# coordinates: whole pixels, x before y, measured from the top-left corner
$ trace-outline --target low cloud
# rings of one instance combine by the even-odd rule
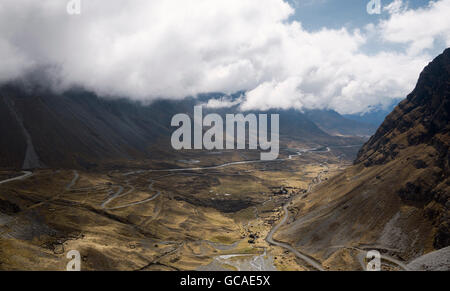
[[[211,109],[226,108],[228,108],[236,106],[241,104],[243,99],[243,95],[242,95],[238,98],[234,99],[230,96],[224,96],[218,99],[210,99],[204,106]]]
[[[241,103],[242,109],[298,108],[331,108],[343,113],[363,112],[374,106],[388,103],[394,98],[403,97],[412,90],[420,72],[433,57],[426,51],[440,43],[450,46],[450,30],[450,0],[437,1],[424,8],[412,10],[397,0],[387,8],[388,19],[359,30],[328,29],[312,32],[305,30],[299,21],[287,21],[295,9],[282,0],[257,0],[253,1],[231,0],[176,0],[154,1],[140,0],[128,1],[114,0],[104,1],[96,0],[82,1],[81,15],[67,15],[65,0],[3,0],[0,4],[0,57],[3,61],[0,71],[0,83],[8,82],[37,69],[52,68],[49,72],[57,89],[65,89],[75,85],[82,86],[103,96],[118,96],[149,101],[159,98],[179,99],[200,93],[215,92],[233,93],[239,91],[247,91]],[[375,53],[366,53],[364,47],[374,39],[383,43],[388,48],[393,44],[403,45],[405,49],[386,49]],[[222,104],[229,105],[230,100],[222,100]]]

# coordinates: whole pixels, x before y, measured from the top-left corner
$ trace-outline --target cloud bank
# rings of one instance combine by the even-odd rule
[[[58,89],[65,89],[75,85],[84,87],[104,96],[119,96],[148,101],[158,98],[178,99],[201,93],[247,91],[241,102],[242,109],[294,108],[299,109],[328,108],[343,113],[365,112],[374,106],[388,104],[394,98],[403,97],[412,90],[421,70],[432,58],[428,51],[438,46],[450,46],[450,0],[433,1],[426,7],[414,10],[408,8],[402,1],[396,0],[384,8],[388,18],[358,30],[327,29],[311,32],[304,29],[299,21],[287,21],[295,9],[282,0],[166,0],[162,1],[134,0],[82,1],[81,15],[67,15],[66,10],[67,1],[55,0],[3,0],[0,4],[0,83],[11,81],[37,69],[45,68]],[[387,48],[367,54],[367,43],[378,42]]]

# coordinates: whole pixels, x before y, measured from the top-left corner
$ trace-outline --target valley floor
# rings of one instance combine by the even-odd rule
[[[272,162],[259,162],[251,152],[203,153],[191,156],[187,159],[173,161],[172,168],[161,167],[157,169],[141,165],[124,169],[99,172],[85,172],[73,170],[42,170],[24,173],[1,172],[0,221],[0,270],[65,270],[68,260],[65,255],[71,250],[79,251],[82,259],[81,270],[292,270],[363,269],[365,262],[359,249],[342,247],[334,261],[336,265],[324,264],[316,257],[276,238],[279,227],[289,225],[300,210],[292,205],[292,199],[306,199],[314,187],[342,170],[350,164],[337,149],[322,147],[311,148],[294,146],[283,151],[280,159]],[[389,269],[402,269],[403,263],[385,255],[384,260]]]

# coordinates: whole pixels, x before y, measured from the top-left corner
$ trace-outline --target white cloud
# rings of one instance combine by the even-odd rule
[[[411,10],[397,3],[390,6],[388,20],[373,25],[371,30],[324,29],[316,32],[308,32],[297,22],[287,22],[294,9],[282,0],[176,0],[154,1],[140,0],[128,1],[114,0],[104,1],[96,0],[82,1],[82,13],[78,16],[69,16],[66,12],[66,0],[3,0],[0,4],[0,58],[7,61],[0,66],[0,82],[6,82],[38,67],[52,67],[57,74],[60,86],[64,88],[74,85],[81,85],[102,95],[125,96],[133,99],[150,100],[157,98],[181,98],[199,93],[212,92],[232,93],[242,90],[248,91],[241,107],[248,109],[289,108],[331,108],[343,113],[361,112],[374,105],[387,103],[393,98],[405,96],[413,87],[421,70],[432,57],[422,50],[433,46],[438,39],[444,39],[449,46],[449,28],[450,0],[441,0],[423,9]],[[403,52],[387,50],[371,55],[364,53],[363,46],[374,36],[388,43],[406,44],[409,48]]]
[[[411,9],[393,9],[389,12],[393,13],[390,18],[380,23],[379,28],[382,32],[382,38],[387,42],[408,44],[408,54],[419,54],[426,49],[432,49],[438,40],[444,42],[447,47],[450,46],[450,22],[449,18],[450,12],[450,0],[442,0],[440,1],[430,1],[428,6],[423,8],[419,8],[415,10]],[[397,3],[402,1],[393,1]]]
[[[224,108],[228,108],[241,104],[243,96],[241,95],[239,98],[233,99],[229,96],[224,96],[218,99],[209,99],[207,103],[203,105],[206,106],[208,108],[213,109]]]

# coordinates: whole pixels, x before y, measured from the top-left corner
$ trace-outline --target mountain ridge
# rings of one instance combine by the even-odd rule
[[[278,234],[278,241],[286,241],[320,259],[326,265],[333,265],[344,257],[348,259],[354,255],[351,250],[359,252],[368,249],[377,249],[403,261],[410,261],[427,253],[450,246],[450,212],[449,147],[450,143],[449,124],[450,49],[447,49],[424,69],[413,92],[394,109],[377,131],[361,149],[353,165],[320,185],[307,197],[299,197],[294,200],[290,210],[293,217],[291,222],[282,228]]]

